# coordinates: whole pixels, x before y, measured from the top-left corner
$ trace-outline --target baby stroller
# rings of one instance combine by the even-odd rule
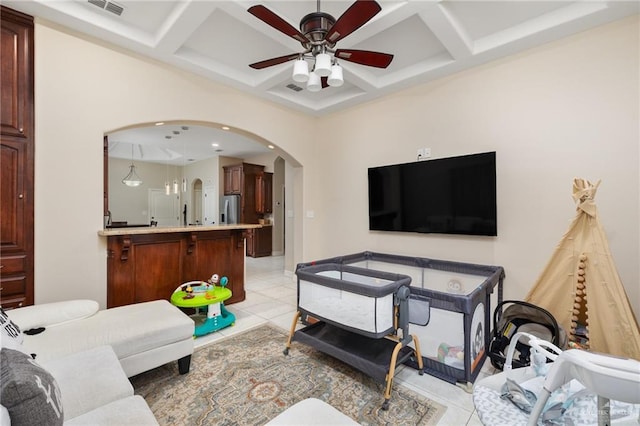
[[[524,301],[506,300],[497,305],[494,314],[494,322],[488,355],[491,360],[491,364],[497,369],[502,370],[506,360],[506,351],[516,333],[523,332],[534,336],[538,339],[549,342],[561,349],[565,349],[567,345],[566,333],[559,325],[551,313],[542,308]],[[514,369],[530,365],[530,348],[525,341],[516,341],[516,346],[519,356],[512,361]],[[504,305],[510,305],[503,310]]]
[[[563,351],[556,346],[526,333],[516,333],[508,349],[503,372],[482,379],[474,385],[473,400],[480,421],[487,426],[516,426],[557,425],[574,426],[589,425],[608,426],[612,424],[637,425],[640,420],[640,361],[574,349]],[[512,369],[511,361],[514,355],[516,343],[522,338],[527,341],[532,353],[532,365],[522,368]],[[547,364],[545,358],[553,362]]]

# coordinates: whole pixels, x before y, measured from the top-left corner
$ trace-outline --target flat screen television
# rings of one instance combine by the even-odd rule
[[[368,168],[369,217],[369,230],[388,231],[490,236],[497,236],[496,179],[496,152],[488,152],[476,154]]]

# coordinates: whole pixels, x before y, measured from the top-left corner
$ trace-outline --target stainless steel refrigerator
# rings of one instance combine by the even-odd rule
[[[220,198],[220,203],[219,207],[220,211],[220,224],[224,225],[235,224],[239,223],[240,209],[240,195],[227,195]]]

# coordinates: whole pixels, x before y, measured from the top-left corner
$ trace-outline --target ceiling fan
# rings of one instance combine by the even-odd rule
[[[299,31],[275,13],[262,5],[256,5],[249,8],[248,12],[272,27],[301,43],[304,51],[261,61],[248,65],[252,68],[261,69],[295,60],[293,77],[296,82],[308,82],[307,86],[309,90],[315,91],[328,86],[338,86],[342,84],[342,70],[337,63],[338,59],[372,67],[387,68],[393,59],[393,55],[385,53],[364,50],[346,49],[335,49],[336,43],[361,27],[381,11],[381,7],[375,0],[356,0],[337,20],[329,14],[320,11],[320,0],[317,0],[317,11],[308,14],[301,19]],[[305,59],[314,59],[313,68],[310,73]]]

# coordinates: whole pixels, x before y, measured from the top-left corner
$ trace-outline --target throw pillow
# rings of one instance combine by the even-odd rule
[[[63,415],[60,390],[53,377],[33,360],[30,356],[19,351],[6,348],[1,348],[0,353],[0,400],[9,413],[12,425],[51,425],[55,426],[63,424]]]

